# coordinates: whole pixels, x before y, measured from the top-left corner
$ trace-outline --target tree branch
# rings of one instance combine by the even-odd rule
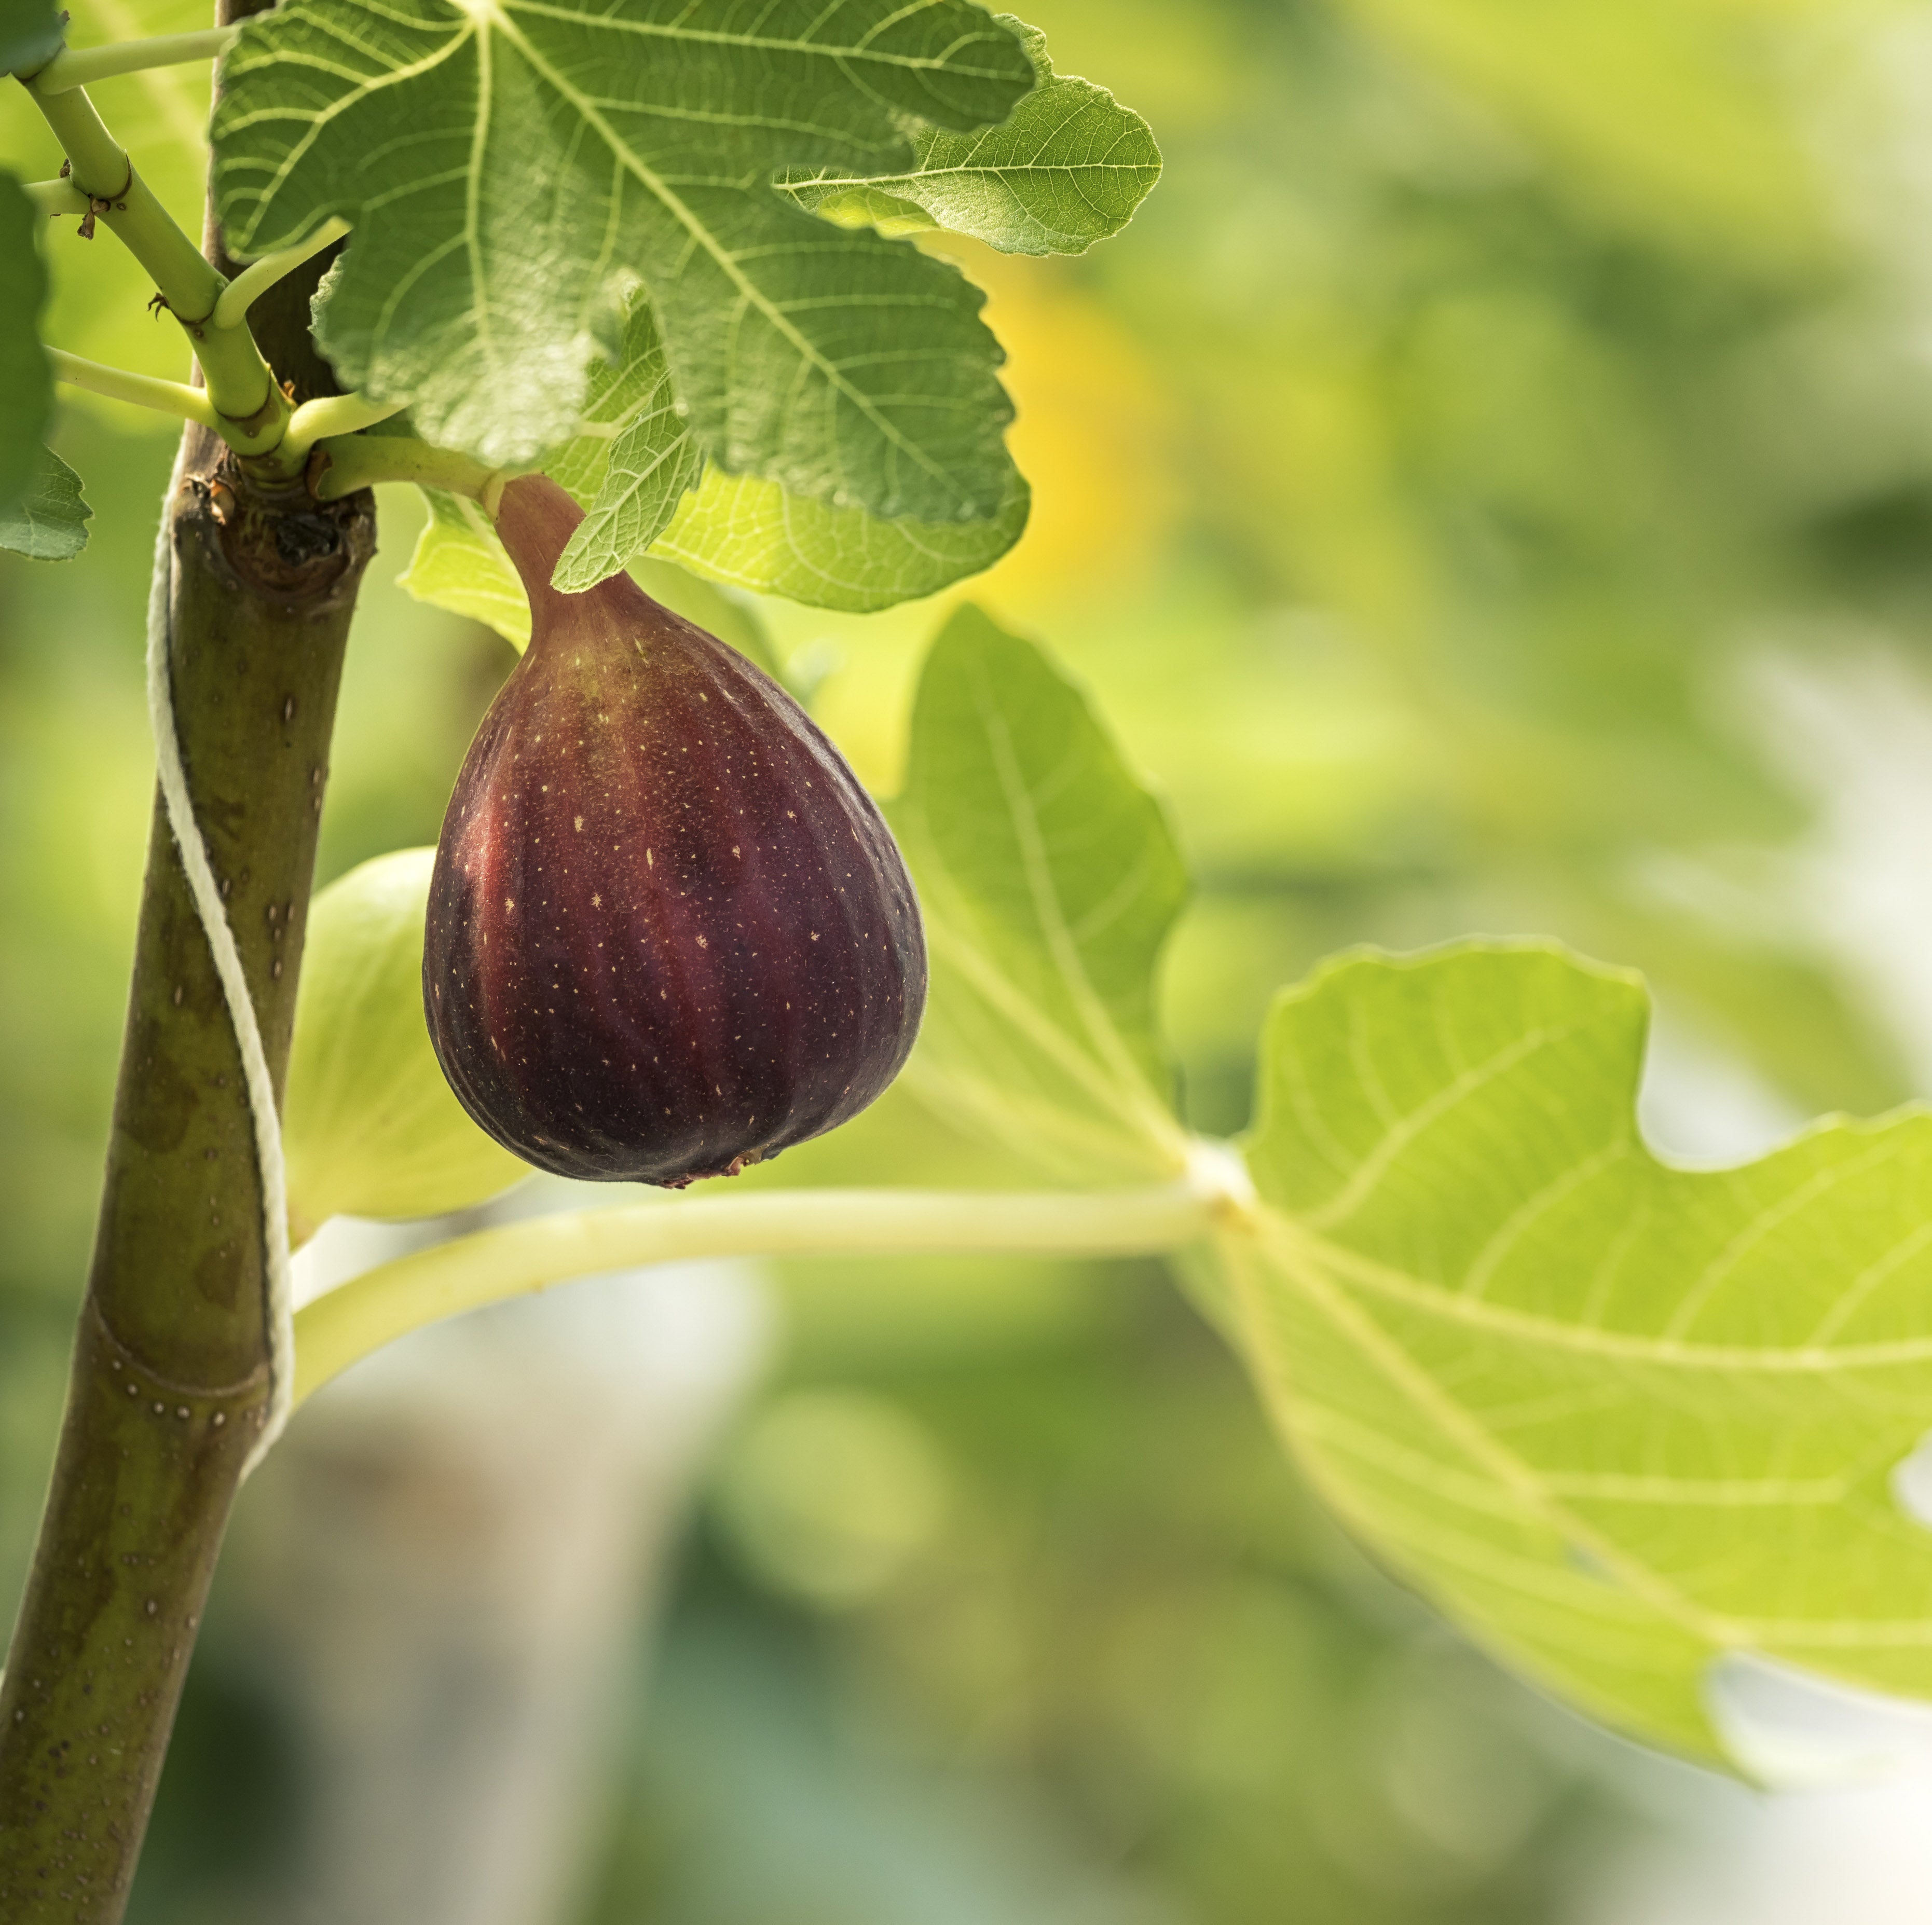
[[[9,1925],[117,1925],[122,1915],[217,1552],[242,1471],[268,1405],[271,1338],[262,1177],[234,1027],[170,829],[156,809],[101,1216],[52,1485],[0,1694],[0,1917]],[[273,1084],[285,1066],[338,680],[356,586],[374,542],[367,495],[319,508],[298,479],[274,484],[200,427],[190,427],[164,517],[170,679],[190,808],[208,846]],[[321,257],[267,290],[250,324],[297,401],[337,391],[308,334],[308,308]]]

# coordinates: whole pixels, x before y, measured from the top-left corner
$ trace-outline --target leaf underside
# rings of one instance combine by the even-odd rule
[[[1932,1534],[1900,1509],[1892,1478],[1932,1422],[1932,1343],[1924,1311],[1932,1285],[1932,1117],[1824,1124],[1756,1163],[1718,1173],[1670,1168],[1642,1143],[1634,1115],[1648,1012],[1642,986],[1543,946],[1474,944],[1414,958],[1345,958],[1280,1000],[1268,1028],[1250,1165],[1263,1202],[1258,1239],[1225,1238],[1222,1316],[1244,1346],[1282,1430],[1330,1500],[1362,1535],[1484,1642],[1598,1717],[1642,1737],[1701,1756],[1718,1751],[1703,1695],[1713,1660],[1748,1652],[1877,1689],[1932,1696]]]
[[[982,297],[950,266],[870,232],[842,231],[805,214],[770,184],[781,167],[892,172],[911,162],[908,130],[922,122],[959,132],[1002,121],[1034,82],[1018,37],[967,1],[628,0],[595,12],[546,0],[307,1],[250,22],[226,59],[214,128],[215,196],[232,249],[245,258],[295,242],[332,214],[350,218],[356,233],[316,303],[317,335],[340,373],[377,400],[408,403],[423,434],[498,465],[530,462],[574,432],[594,349],[614,336],[626,285],[641,280],[656,308],[672,381],[707,460],[835,505],[940,521],[996,517],[1007,484],[998,347],[978,317]]]
[[[68,560],[80,553],[88,539],[86,523],[93,512],[82,498],[80,477],[50,450],[37,449],[38,463],[26,493],[10,507],[0,508],[0,548],[41,560]]]
[[[652,551],[706,579],[814,606],[854,613],[868,613],[929,595],[990,567],[1017,541],[1026,526],[1031,499],[1024,480],[1010,468],[1004,504],[993,520],[944,523],[891,520],[791,496],[774,484],[713,470],[682,504]]]

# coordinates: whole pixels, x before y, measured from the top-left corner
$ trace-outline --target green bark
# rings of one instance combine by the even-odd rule
[[[132,1875],[220,1536],[270,1390],[260,1183],[240,1060],[216,971],[158,798],[99,1231],[49,1506],[0,1697],[0,1916],[15,1925],[118,1918]],[[173,619],[176,703],[190,789],[236,937],[274,1075],[285,1066],[338,684],[356,581],[374,544],[368,496],[318,508],[298,489],[268,496],[214,456],[220,445],[191,428],[202,457],[170,507],[178,565]]]
[[[72,1367],[68,1402],[39,1543],[0,1689],[0,1918],[10,1925],[113,1925],[122,1915],[223,1531],[271,1391],[261,1182],[239,1054],[216,971],[158,794],[99,1227]],[[338,686],[356,588],[375,541],[373,508],[366,493],[319,507],[298,481],[272,481],[203,429],[188,428],[183,481],[166,507],[176,559],[171,655],[176,712],[190,790],[234,931],[278,1091],[286,1064]],[[338,391],[308,336],[308,301],[327,256],[269,290],[250,311],[256,339],[298,400]]]

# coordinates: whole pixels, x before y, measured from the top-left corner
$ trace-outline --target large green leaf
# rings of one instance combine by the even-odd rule
[[[708,471],[676,406],[652,308],[640,289],[628,298],[622,344],[615,359],[596,363],[579,432],[544,465],[588,511],[554,571],[556,586],[577,592],[627,566],[648,549],[707,580],[818,605],[866,613],[928,595],[992,565],[1023,532],[1030,503],[1025,483],[1009,465],[1006,502],[994,520],[933,524],[880,518],[790,495],[776,484]],[[481,509],[445,495],[432,496],[432,518],[403,583],[420,598],[486,620],[521,644],[528,634],[523,592]]]
[[[707,458],[811,497],[930,519],[992,517],[1000,508],[1006,469],[1000,439],[1011,411],[997,380],[998,346],[977,316],[982,298],[952,267],[871,233],[842,232],[806,216],[770,184],[781,166],[890,172],[909,160],[908,129],[920,121],[958,130],[1001,121],[1034,85],[1033,68],[1016,34],[966,0],[622,0],[593,10],[553,0],[304,0],[248,22],[227,58],[214,125],[216,195],[232,247],[245,257],[296,241],[332,214],[350,217],[357,231],[317,304],[318,335],[341,373],[377,399],[408,402],[423,433],[497,463],[528,462],[572,433],[595,342],[615,333],[613,310],[628,277],[641,277],[656,310],[676,388]]]
[[[1330,1500],[1363,1536],[1484,1642],[1601,1719],[1694,1753],[1717,1750],[1703,1694],[1714,1660],[1750,1653],[1877,1688],[1932,1695],[1932,1534],[1900,1509],[1893,1475],[1932,1423],[1932,1117],[1916,1112],[1871,1125],[1829,1122],[1751,1165],[1714,1173],[1670,1168],[1646,1148],[1634,1117],[1648,1011],[1641,984],[1539,945],[1474,944],[1414,958],[1345,957],[1280,1000],[1267,1032],[1258,1126],[1246,1150],[1260,1199],[1254,1237],[1226,1237],[1223,1315],[1246,1351],[1282,1429]]]
[[[865,613],[930,595],[989,567],[1012,546],[1024,531],[1030,505],[1030,490],[1016,470],[1010,469],[1007,490],[1000,514],[992,520],[940,523],[887,520],[791,495],[776,484],[712,469],[695,493],[687,496],[652,551],[706,578],[821,607]]]
[[[38,316],[46,295],[46,278],[36,243],[37,215],[15,179],[0,174],[0,506],[20,501],[34,481],[38,445],[52,406],[52,382],[49,364],[38,334]]]
[[[1040,84],[1000,126],[965,135],[927,127],[914,137],[915,167],[903,173],[866,176],[827,169],[788,173],[781,183],[806,207],[842,225],[870,224],[890,235],[938,228],[976,238],[1002,251],[1030,254],[1078,253],[1121,229],[1160,178],[1161,154],[1144,120],[1118,103],[1108,90],[1078,77],[1054,73],[1041,33],[1008,15],[1000,16],[1024,40]]]
[[[924,1027],[908,1072],[924,1096],[950,1114],[974,1118],[1046,1167],[1085,1178],[1173,1170],[1185,1162],[1187,1144],[1172,1111],[1172,1080],[1155,1030],[1154,973],[1160,951],[1188,891],[1185,871],[1162,808],[1130,772],[1080,693],[1036,650],[969,606],[956,613],[933,644],[915,700],[907,784],[890,816],[913,871],[925,916],[933,980]]]
[[[38,448],[38,462],[25,493],[12,506],[0,506],[0,547],[38,559],[60,560],[74,558],[85,547],[88,538],[86,524],[93,512],[82,498],[80,478],[52,451]]]

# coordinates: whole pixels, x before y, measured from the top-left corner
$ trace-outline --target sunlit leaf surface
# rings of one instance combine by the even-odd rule
[[[598,10],[522,0],[408,0],[379,9],[356,0],[309,0],[250,22],[227,60],[214,128],[216,196],[232,247],[248,256],[297,241],[331,214],[350,217],[357,231],[317,307],[319,337],[341,374],[379,399],[407,401],[423,433],[498,463],[530,461],[573,431],[594,342],[608,335],[627,278],[642,277],[658,313],[673,381],[707,458],[808,495],[893,517],[989,518],[1000,510],[1005,478],[998,347],[977,317],[981,297],[953,268],[903,244],[808,218],[770,184],[774,169],[802,166],[891,173],[910,161],[909,127],[922,121],[960,131],[1002,121],[1034,85],[1033,67],[1015,33],[964,0],[847,0],[823,9],[798,0],[631,0]]]
[[[1171,1109],[1172,1080],[1156,1033],[1154,990],[1157,956],[1187,892],[1186,874],[1162,808],[1131,772],[1078,691],[1036,649],[969,607],[957,612],[934,643],[917,691],[906,787],[890,814],[914,874],[926,918],[933,982],[924,1028],[908,1074],[941,1105],[972,1116],[1046,1166],[1090,1177],[1173,1169],[1184,1159],[1185,1142]]]
[[[1873,1687],[1932,1693],[1932,1532],[1900,1508],[1893,1480],[1932,1420],[1932,1342],[1924,1312],[1932,1280],[1932,1118],[1915,1112],[1876,1123],[1827,1123],[1755,1164],[1715,1173],[1670,1168],[1643,1144],[1634,1115],[1648,1009],[1640,983],[1542,946],[1471,945],[1404,960],[1360,954],[1330,965],[1278,1003],[1264,1047],[1260,1120],[1247,1150],[1262,1202],[1259,1239],[1226,1238],[1227,1312],[1286,1435],[1340,1512],[1375,1546],[1484,1642],[1584,1708],[1632,1732],[1696,1753],[1716,1748],[1702,1697],[1708,1666],[1725,1653],[1756,1653]]]
[[[1006,496],[998,517],[987,521],[928,523],[904,519],[891,520],[789,494],[776,484],[712,469],[694,494],[687,496],[652,552],[709,579],[821,607],[865,613],[930,595],[989,567],[1018,540],[1027,523],[1030,496],[1024,478],[1010,468]]]
[[[788,493],[776,484],[704,469],[701,455],[675,402],[652,311],[640,289],[627,301],[622,343],[615,360],[596,361],[579,432],[544,466],[588,511],[553,577],[567,592],[580,592],[650,551],[705,579],[821,607],[866,612],[932,594],[991,565],[1019,538],[1030,507],[1026,484],[1009,465],[1005,505],[993,520],[936,523],[883,520],[856,508],[838,508]],[[482,510],[441,495],[403,585],[421,598],[485,620],[521,644],[528,631],[521,588]]]
[[[1093,82],[1053,73],[1042,34],[1008,16],[1001,18],[1022,36],[1041,82],[1000,126],[965,135],[927,128],[915,136],[917,166],[904,173],[871,177],[826,171],[788,175],[783,183],[802,205],[844,225],[869,224],[891,234],[936,227],[975,238],[1005,252],[1031,254],[1077,253],[1121,229],[1160,177],[1160,153],[1147,123]]]
[[[627,301],[622,343],[616,360],[593,363],[584,424],[568,446],[547,464],[548,472],[586,506],[588,514],[562,553],[553,577],[554,586],[568,592],[580,592],[617,571],[650,546],[673,517],[684,493],[697,487],[703,468],[703,457],[679,409],[652,310],[641,290],[634,290]]]

